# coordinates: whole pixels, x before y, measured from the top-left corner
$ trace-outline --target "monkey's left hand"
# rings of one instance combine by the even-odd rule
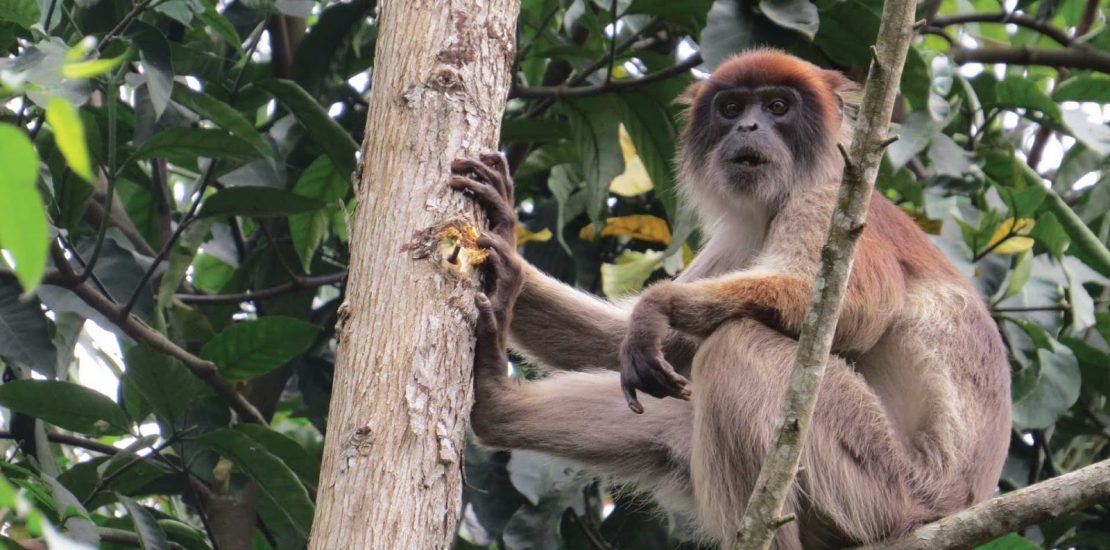
[[[657,398],[670,397],[689,400],[691,395],[687,379],[678,373],[664,357],[662,342],[669,329],[669,321],[666,311],[669,300],[667,282],[652,286],[642,294],[632,312],[627,333],[620,350],[621,376],[621,387],[630,409],[638,415],[644,411],[636,396],[637,389]]]
[[[498,236],[501,240],[510,245],[515,245],[515,218],[514,185],[505,156],[499,153],[482,153],[478,159],[466,158],[455,159],[451,165],[452,174],[448,183],[454,189],[463,191],[473,196],[486,213],[490,232]]]

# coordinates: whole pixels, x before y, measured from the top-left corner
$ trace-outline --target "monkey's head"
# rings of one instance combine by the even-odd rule
[[[689,103],[688,122],[680,144],[684,192],[700,206],[722,201],[756,200],[772,207],[782,202],[793,189],[827,178],[835,178],[843,166],[835,147],[841,133],[843,99],[841,94],[853,90],[856,86],[839,72],[824,70],[793,56],[775,50],[759,49],[736,55],[727,60],[707,79],[691,86],[683,98]]]

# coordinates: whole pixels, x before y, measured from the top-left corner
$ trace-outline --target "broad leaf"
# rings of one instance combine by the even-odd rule
[[[166,534],[150,512],[145,507],[140,505],[128,496],[116,493],[117,500],[124,506],[134,525],[135,531],[139,538],[139,545],[142,550],[162,550],[170,548]]]
[[[819,27],[819,18],[817,8],[810,0],[760,0],[759,7],[763,15],[781,27],[797,31],[812,40]]]
[[[131,423],[123,411],[109,398],[95,391],[73,383],[49,380],[15,380],[0,385],[0,405],[34,417],[67,430],[94,435],[121,435],[130,433]]]
[[[191,157],[202,157],[218,159],[247,160],[260,157],[259,153],[250,143],[223,130],[200,128],[172,128],[154,135],[134,152],[128,162],[157,157],[180,155]]]
[[[325,205],[334,205],[341,201],[350,188],[350,179],[336,171],[328,157],[322,156],[314,161],[302,174],[293,188],[293,193],[316,200]],[[309,272],[313,256],[326,235],[333,209],[329,208],[309,213],[297,214],[289,217],[289,225],[294,247],[305,271]]]
[[[355,166],[355,156],[358,146],[346,131],[336,121],[329,117],[324,107],[295,82],[286,80],[275,79],[260,83],[259,86],[272,93],[281,104],[292,113],[330,158],[338,171],[343,174],[351,174]]]
[[[0,0],[0,20],[4,20],[11,21],[25,28],[29,28],[33,25],[38,22],[41,16],[41,10],[36,0]]]
[[[157,414],[179,429],[183,428],[184,416],[192,401],[197,397],[199,389],[199,381],[187,368],[178,361],[151,349],[145,345],[136,345],[126,350],[126,365],[125,379],[133,385],[141,396]]]
[[[610,97],[601,97],[565,103],[566,111],[569,116],[574,141],[577,145],[584,178],[584,185],[586,213],[592,222],[603,218],[610,182],[624,170],[623,162],[619,144],[620,106]]]
[[[224,376],[231,380],[246,380],[266,373],[281,366],[307,350],[315,340],[320,330],[317,326],[293,318],[272,316],[237,323],[229,327],[206,344],[201,353],[202,357],[217,364]]]
[[[175,84],[173,91],[173,99],[191,110],[199,116],[211,121],[220,127],[251,145],[261,156],[268,156],[272,154],[270,146],[255,127],[239,112],[227,104],[205,93],[195,91],[181,84]]]
[[[280,217],[317,210],[324,206],[320,201],[302,196],[292,192],[268,187],[251,186],[225,188],[206,198],[198,213],[198,217],[227,216],[242,216],[262,218]]]
[[[0,177],[0,235],[0,248],[7,250],[15,264],[14,269],[25,292],[33,290],[37,285],[44,271],[48,245],[47,220],[36,183],[38,171],[38,155],[27,135],[20,129],[10,124],[0,123]]]
[[[1053,424],[1063,412],[1069,409],[1078,400],[1081,384],[1081,374],[1076,358],[1070,350],[1062,346],[1055,346],[1057,350],[1037,349],[1036,363],[1018,372],[1014,378],[1013,393],[1013,423],[1017,429],[1043,429]]]
[[[84,127],[77,110],[64,98],[52,98],[49,102],[46,109],[46,119],[53,130],[55,142],[70,168],[79,176],[87,181],[92,181],[94,177],[92,165],[86,142]]]
[[[252,480],[257,484],[265,497],[272,500],[291,527],[303,538],[308,536],[313,518],[314,507],[306,489],[291,469],[280,459],[266,449],[262,444],[245,434],[231,429],[219,429],[202,435],[198,438],[200,442],[230,460]]]
[[[15,279],[7,277],[0,277],[0,357],[16,360],[49,377],[54,377],[57,358],[56,348],[50,337],[50,330],[46,316],[37,299],[21,299],[19,286]]]

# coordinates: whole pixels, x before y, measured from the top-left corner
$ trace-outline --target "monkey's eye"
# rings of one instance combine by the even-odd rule
[[[787,112],[789,108],[788,104],[784,101],[780,99],[777,99],[770,102],[767,106],[768,110],[773,114],[777,116],[781,116]]]
[[[742,110],[741,105],[735,101],[726,101],[721,105],[720,110],[723,116],[727,118],[735,118],[741,114]]]

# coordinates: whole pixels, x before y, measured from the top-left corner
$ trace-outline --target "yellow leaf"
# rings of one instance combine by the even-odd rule
[[[547,227],[537,232],[533,232],[521,225],[515,226],[516,240],[518,245],[530,242],[545,242],[550,240],[553,236],[551,231]]]
[[[114,69],[127,59],[127,54],[112,58],[108,58],[96,59],[67,63],[62,68],[62,73],[66,78],[75,79],[88,79],[108,72]]]
[[[1010,218],[1003,221],[993,234],[985,249],[993,253],[1007,255],[1017,254],[1030,249],[1034,243],[1033,239],[1025,236],[1032,230],[1035,223],[1033,219],[1024,218],[1020,219]]]
[[[671,234],[666,221],[656,216],[648,215],[630,215],[626,216],[608,218],[605,227],[600,230],[600,237],[626,236],[643,241],[660,243],[664,245],[669,245],[671,240]],[[594,224],[590,223],[580,230],[579,238],[586,241],[592,241],[594,233]]]
[[[622,123],[619,127],[619,142],[625,164],[625,169],[623,173],[615,177],[611,182],[609,188],[610,192],[621,196],[630,197],[640,195],[653,189],[653,184],[642,161],[638,156],[634,144]]]
[[[71,169],[79,176],[88,181],[93,181],[93,172],[90,156],[87,148],[83,124],[77,111],[70,102],[62,98],[54,97],[49,100],[46,110],[46,120],[52,127],[56,144]]]
[[[660,251],[649,250],[644,252],[627,251],[617,258],[615,263],[604,263],[601,267],[602,290],[605,295],[611,298],[617,298],[633,294],[642,289],[645,282],[661,265],[664,254]]]
[[[624,67],[623,65],[617,65],[613,67],[612,74],[613,79],[623,79],[629,77],[628,71]]]

